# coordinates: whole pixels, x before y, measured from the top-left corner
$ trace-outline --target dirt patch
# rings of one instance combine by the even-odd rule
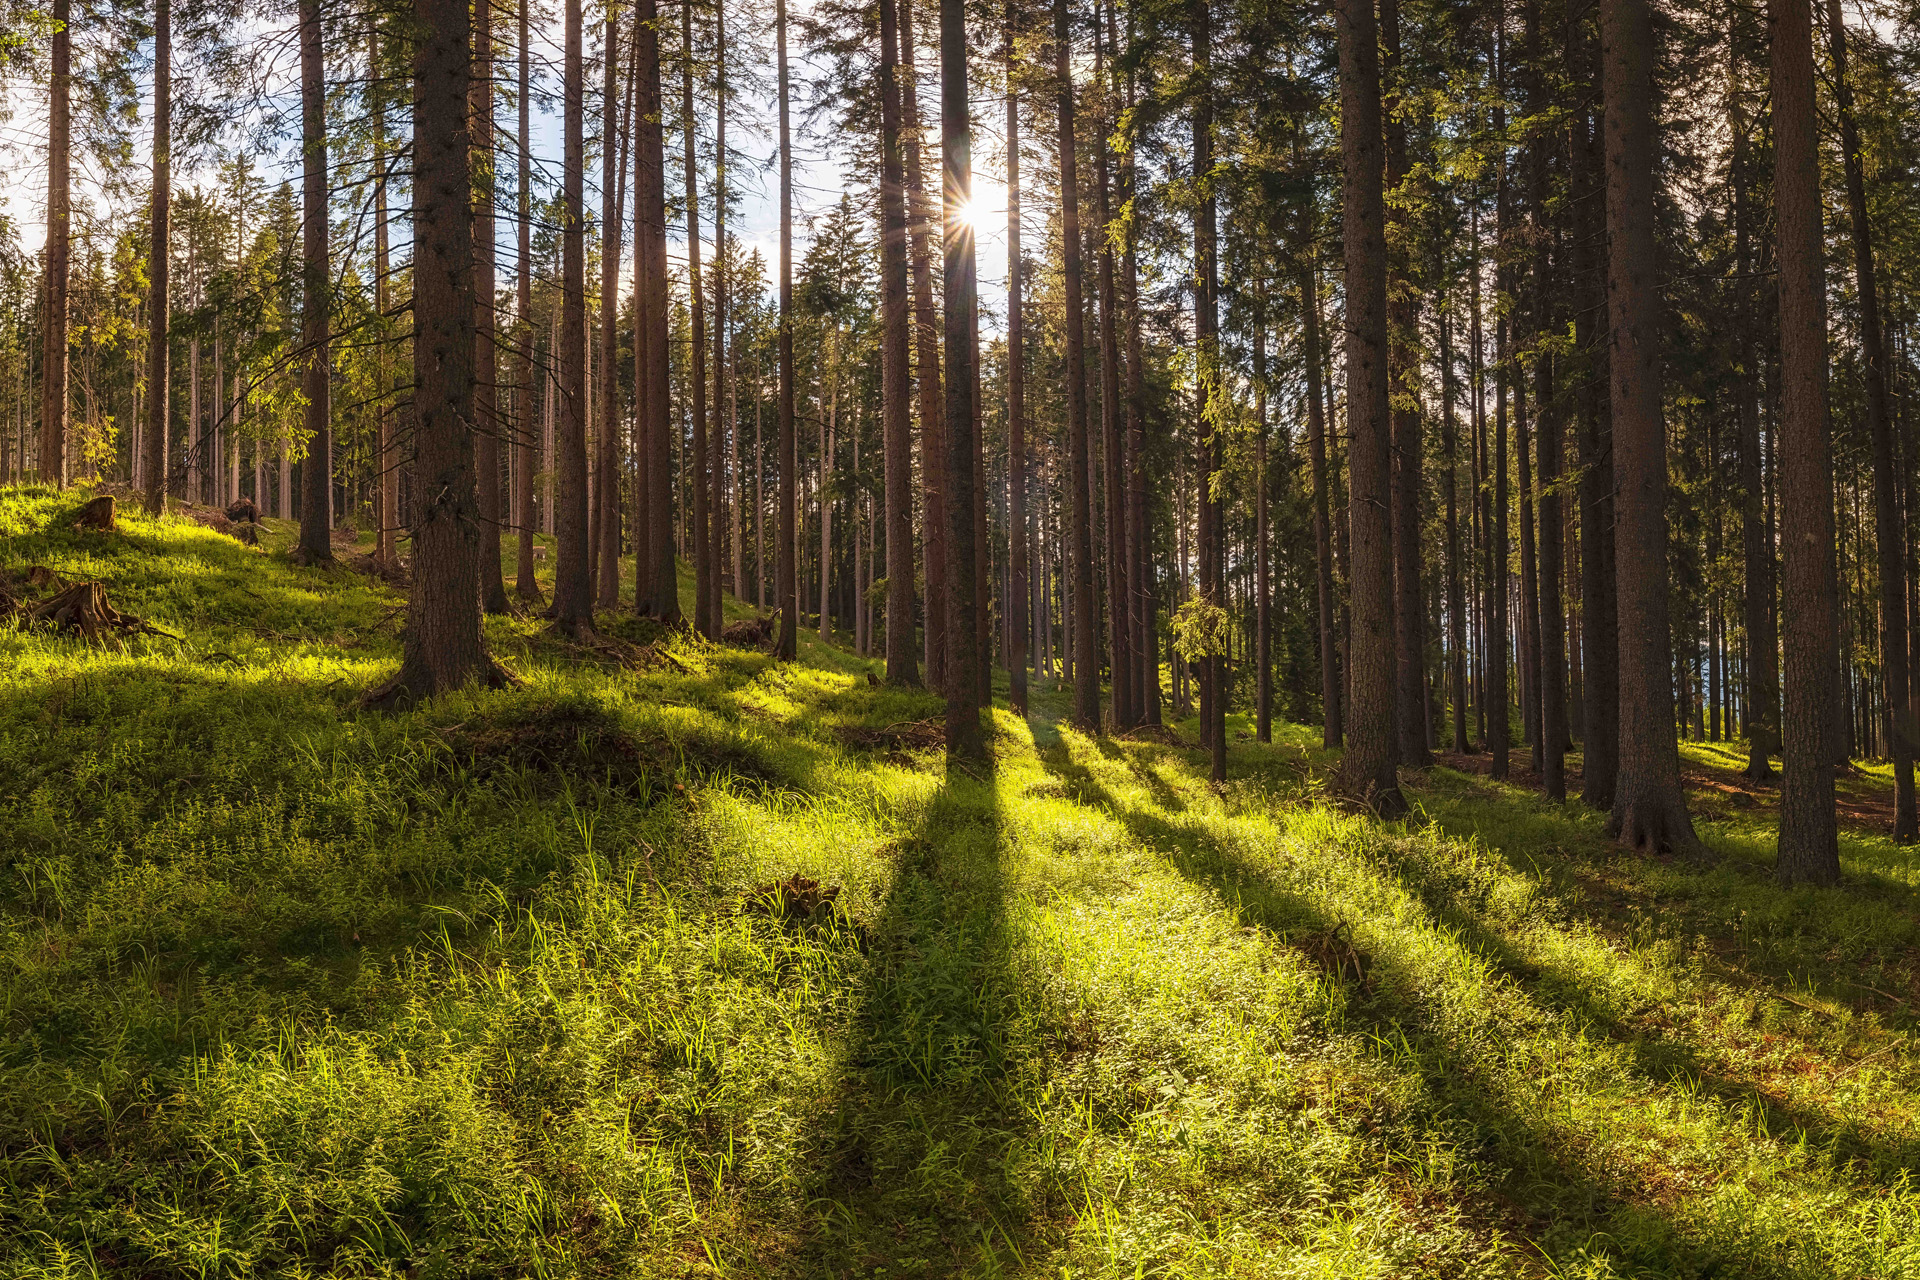
[[[565,702],[545,705],[509,719],[481,725],[463,724],[440,730],[440,737],[470,777],[485,781],[506,777],[529,777],[555,789],[568,779],[599,784],[657,799],[685,793],[687,780],[700,782],[723,776],[744,777],[771,787],[779,782],[758,758],[739,748],[699,741],[677,742],[661,737],[644,737],[628,733],[613,716],[591,703]]]

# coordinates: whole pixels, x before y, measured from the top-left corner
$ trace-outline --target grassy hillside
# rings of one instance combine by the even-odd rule
[[[552,641],[536,619],[489,620],[489,642],[525,683],[399,715],[357,713],[354,700],[398,661],[399,595],[359,573],[289,566],[280,529],[260,552],[185,521],[126,518],[118,536],[69,532],[73,498],[0,490],[0,575],[42,564],[174,632],[107,647],[0,623],[0,1276],[1780,1276],[1920,1276],[1920,923],[1916,856],[1861,828],[1845,840],[1846,890],[1774,888],[1763,806],[1720,803],[1699,859],[1640,861],[1602,840],[1596,816],[1447,768],[1415,781],[1416,818],[1388,826],[1326,806],[1317,734],[1286,725],[1272,747],[1237,741],[1221,792],[1183,746],[1077,735],[1050,693],[1028,723],[994,712],[992,769],[948,776],[930,730],[934,699],[870,686],[867,663],[809,640],[798,664],[673,638],[644,666]]]

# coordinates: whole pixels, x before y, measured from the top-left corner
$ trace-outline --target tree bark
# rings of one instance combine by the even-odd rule
[[[1071,73],[1071,26],[1068,0],[1055,0],[1054,15],[1060,226],[1064,295],[1064,343],[1069,464],[1067,480],[1070,508],[1069,563],[1072,580],[1074,691],[1071,723],[1084,732],[1096,732],[1100,724],[1097,639],[1092,617],[1093,597],[1089,449],[1085,376],[1084,291],[1078,195],[1074,88]]]
[[[637,308],[639,358],[644,364],[644,376],[638,389],[647,499],[643,507],[647,528],[644,550],[646,596],[637,595],[636,608],[669,628],[682,625],[674,540],[673,424],[671,411],[669,278],[667,265],[663,99],[658,33],[659,15],[656,0],[637,0],[635,34],[638,47],[636,74],[638,82],[636,162],[636,266],[640,304]]]
[[[975,497],[976,353],[972,327],[977,285],[974,240],[968,216],[972,194],[971,125],[967,78],[967,39],[964,0],[940,0],[944,236],[946,501],[949,532],[949,605],[946,742],[948,761],[985,758],[986,748],[980,713],[981,661]]]
[[[1309,213],[1303,213],[1300,239],[1303,357],[1306,366],[1309,461],[1311,470],[1316,567],[1317,636],[1321,670],[1322,723],[1323,747],[1340,747],[1345,734],[1342,719],[1342,685],[1333,558],[1326,417],[1320,392],[1319,370],[1323,362],[1317,264],[1315,260]]]
[[[566,634],[581,635],[592,630],[586,424],[586,329],[583,174],[584,153],[584,81],[581,0],[565,0],[563,208],[561,212],[562,291],[555,502],[556,566],[553,611],[556,627]]]
[[[880,0],[881,20],[882,175],[881,180],[882,427],[884,460],[884,497],[888,588],[886,602],[886,671],[889,684],[917,687],[920,683],[915,652],[914,601],[915,558],[914,554],[910,401],[907,222],[898,57],[897,0]],[[1018,294],[1016,285],[1010,312],[1010,333],[1018,333]]]
[[[1026,365],[1025,357],[1021,251],[1020,122],[1019,95],[1015,87],[1015,5],[1009,0],[1005,12],[1005,62],[1008,79],[1006,140],[1008,264],[1007,301],[1007,377],[1009,594],[1007,604],[1010,620],[1007,665],[1009,673],[1009,705],[1014,714],[1023,717],[1028,713],[1028,633],[1031,627],[1026,423],[1024,402]]]
[[[497,686],[507,678],[485,652],[479,597],[480,522],[475,479],[474,366],[476,347],[469,96],[473,68],[471,11],[464,0],[416,0],[413,17],[418,31],[413,67],[414,378],[415,472],[421,483],[412,508],[413,571],[401,669],[393,681],[368,696],[370,705],[399,707],[481,680]]]
[[[726,392],[726,0],[714,0],[714,423],[707,442],[712,473],[708,481],[707,512],[712,519],[707,548],[707,611],[712,617],[714,638],[726,629],[726,459],[732,427],[728,419],[728,396]]]
[[[1390,208],[1386,218],[1401,229],[1387,240],[1387,270],[1389,414],[1391,419],[1390,534],[1392,541],[1397,708],[1395,725],[1401,765],[1423,769],[1431,763],[1429,744],[1430,721],[1426,678],[1425,593],[1422,578],[1422,531],[1420,517],[1424,453],[1418,382],[1418,301],[1406,259],[1404,215]],[[1401,49],[1398,0],[1379,0],[1379,19],[1387,98],[1383,130],[1387,191],[1398,191],[1408,176],[1407,132],[1398,110]]]
[[[306,462],[302,474],[302,505],[297,556],[304,564],[331,561],[332,438],[330,404],[329,297],[331,284],[328,245],[329,174],[327,165],[325,105],[326,81],[318,0],[302,0],[300,10],[303,188],[302,215],[302,341],[305,359],[303,381],[306,404],[303,418],[308,438]],[[190,431],[190,445],[199,428],[196,421]]]
[[[1603,160],[1597,93],[1579,100],[1572,114],[1572,175],[1574,202],[1573,290],[1579,375],[1580,551],[1584,713],[1582,800],[1602,811],[1612,807],[1619,767],[1619,674],[1614,552],[1614,472],[1608,404],[1604,261]],[[1583,15],[1569,18],[1570,59],[1576,85],[1593,86],[1596,75],[1595,40]]]
[[[66,484],[66,450],[68,419],[68,359],[71,189],[70,185],[71,47],[69,26],[70,0],[53,0],[51,15],[55,28],[51,39],[49,76],[47,237],[45,247],[45,324],[42,366],[39,471],[41,481],[59,488]]]
[[[1400,742],[1396,731],[1394,601],[1391,525],[1387,504],[1391,489],[1385,222],[1379,56],[1372,0],[1337,0],[1345,256],[1347,264],[1347,421],[1349,441],[1352,635],[1350,645],[1352,716],[1337,785],[1344,793],[1386,816],[1399,816],[1407,807],[1396,776]]]
[[[1256,450],[1254,494],[1255,540],[1255,651],[1253,657],[1256,674],[1256,740],[1265,744],[1272,741],[1271,611],[1269,491],[1266,349],[1266,325],[1263,307],[1256,307],[1254,326],[1254,379]]]
[[[1826,401],[1826,320],[1821,199],[1810,0],[1770,0],[1768,9],[1775,150],[1774,180],[1778,243],[1781,404],[1779,429],[1782,589],[1791,606],[1783,611],[1784,690],[1783,775],[1776,873],[1783,883],[1837,884],[1840,876],[1830,732],[1839,663],[1832,489]]]
[[[1121,359],[1116,313],[1116,288],[1110,204],[1110,124],[1106,107],[1113,95],[1107,76],[1102,7],[1096,14],[1094,76],[1096,90],[1095,133],[1097,256],[1101,367],[1101,424],[1106,586],[1112,715],[1116,727],[1138,724],[1134,687],[1137,671],[1125,609],[1127,594],[1124,452],[1121,419]]]
[[[794,415],[794,368],[792,298],[792,181],[786,0],[776,0],[776,28],[780,170],[780,206],[778,311],[778,383],[777,422],[780,482],[776,561],[776,589],[781,617],[776,656],[787,661],[797,656],[798,596],[797,567],[797,454]]]
[[[1458,430],[1455,415],[1455,387],[1450,308],[1442,298],[1439,321],[1441,372],[1443,449],[1446,465],[1445,496],[1448,656],[1453,752],[1464,754],[1470,750],[1467,728],[1467,684],[1465,606],[1465,594],[1458,506]]]
[[[1542,122],[1529,142],[1530,196],[1532,219],[1534,317],[1537,350],[1535,354],[1537,452],[1539,495],[1538,617],[1536,686],[1539,709],[1538,754],[1543,790],[1555,802],[1566,799],[1565,760],[1568,738],[1566,620],[1563,604],[1564,522],[1560,487],[1564,436],[1562,402],[1557,389],[1555,354],[1547,339],[1558,330],[1554,249],[1556,230],[1549,217],[1552,153],[1560,134],[1545,127],[1544,120],[1550,105],[1545,75],[1539,0],[1529,0],[1525,13],[1529,109]]]
[[[1212,607],[1227,608],[1223,580],[1224,548],[1223,510],[1213,491],[1213,479],[1223,466],[1222,428],[1228,418],[1218,338],[1217,195],[1213,185],[1213,118],[1210,10],[1208,0],[1196,0],[1192,13],[1192,60],[1197,87],[1192,124],[1194,173],[1199,199],[1195,217],[1196,336],[1200,414],[1197,426],[1198,538],[1200,594]],[[1219,783],[1225,780],[1226,655],[1208,654],[1201,663],[1202,742],[1209,749],[1211,781]]]
[[[1601,0],[1605,108],[1606,202],[1608,237],[1609,369],[1616,479],[1616,571],[1620,652],[1620,773],[1607,829],[1624,845],[1649,852],[1695,843],[1679,782],[1668,623],[1666,469],[1659,344],[1659,302],[1654,228],[1653,37],[1649,0]]]
[[[470,87],[471,99],[474,199],[474,286],[476,343],[474,397],[481,603],[486,614],[505,614],[511,611],[504,583],[500,532],[507,512],[501,491],[501,440],[507,425],[498,407],[498,348],[494,314],[496,271],[495,220],[496,148],[494,144],[492,7],[490,2],[473,5],[475,71]]]
[[[921,429],[924,653],[928,685],[936,690],[946,688],[948,616],[947,562],[948,558],[944,476],[945,443],[939,342],[940,327],[932,290],[930,232],[939,220],[924,185],[921,152],[923,124],[919,109],[912,4],[902,2],[898,11],[903,118],[906,132],[905,164],[913,277],[918,404]]]
[[[619,29],[610,11],[603,30],[604,54],[602,120],[601,314],[599,371],[602,385],[597,403],[595,506],[597,510],[596,603],[604,609],[618,609],[620,601],[621,491],[618,443],[621,425],[618,347],[618,292],[623,241],[626,154],[631,122],[622,118],[617,70],[621,48]]]
[[[531,240],[532,210],[530,112],[530,43],[529,0],[518,0],[518,71],[517,280],[517,411],[515,425],[515,504],[517,532],[516,594],[524,603],[541,600],[534,559],[535,491],[537,412],[536,369],[532,355],[534,339],[531,293]]]

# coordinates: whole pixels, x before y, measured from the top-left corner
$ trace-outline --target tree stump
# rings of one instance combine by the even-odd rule
[[[93,498],[82,507],[72,527],[76,531],[92,529],[107,532],[118,532],[115,517],[115,498],[110,494],[102,494]]]

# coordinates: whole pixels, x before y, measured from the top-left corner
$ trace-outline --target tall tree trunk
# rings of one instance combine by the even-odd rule
[[[1074,690],[1072,723],[1084,732],[1097,732],[1100,720],[1096,634],[1092,619],[1093,588],[1088,430],[1085,377],[1084,292],[1078,194],[1074,88],[1071,73],[1071,24],[1068,0],[1055,0],[1054,13],[1061,251],[1064,287],[1064,342],[1069,463],[1067,482],[1070,504],[1069,564],[1072,577]]]
[[[1124,441],[1121,435],[1121,358],[1118,338],[1110,188],[1110,123],[1107,110],[1113,91],[1106,74],[1105,38],[1096,12],[1094,82],[1096,90],[1095,134],[1097,254],[1102,396],[1101,424],[1105,551],[1111,693],[1115,726],[1138,724],[1134,689],[1136,666],[1132,654],[1132,638],[1126,623],[1126,524],[1124,508]]]
[[[1338,782],[1341,790],[1391,817],[1406,811],[1398,783],[1395,689],[1394,586],[1390,518],[1387,506],[1391,484],[1385,224],[1379,55],[1372,0],[1337,0],[1345,253],[1347,264],[1347,407],[1349,446],[1352,629],[1350,651],[1352,714]]]
[[[1015,8],[1013,0],[1006,0],[1004,58],[1008,83],[1006,108],[1007,224],[1007,388],[1009,593],[1007,604],[1010,620],[1007,658],[1010,709],[1022,718],[1028,713],[1028,635],[1031,625],[1027,474],[1027,442],[1024,400],[1026,365],[1024,339],[1021,248],[1020,127],[1019,95],[1015,87]]]
[[[1832,489],[1826,399],[1826,320],[1821,199],[1810,0],[1769,0],[1778,248],[1781,415],[1779,429],[1782,592],[1792,606],[1784,611],[1783,775],[1776,873],[1784,883],[1836,884],[1840,876],[1830,729],[1839,663]]]
[[[636,270],[638,274],[637,341],[644,374],[637,389],[647,498],[643,506],[647,529],[644,547],[646,595],[635,600],[637,609],[671,628],[682,624],[674,543],[673,424],[671,402],[669,277],[667,263],[663,106],[664,100],[658,36],[659,16],[656,0],[637,0],[635,33],[638,49],[635,67],[640,96],[636,105]]]
[[[1562,591],[1564,524],[1560,486],[1564,435],[1553,348],[1544,340],[1557,331],[1556,276],[1553,253],[1556,230],[1549,217],[1552,149],[1558,145],[1559,132],[1541,127],[1529,142],[1529,178],[1532,218],[1534,318],[1538,349],[1535,358],[1539,525],[1537,669],[1536,682],[1539,710],[1538,754],[1542,764],[1542,786],[1550,800],[1565,800],[1565,759],[1568,736],[1566,635]],[[1544,120],[1551,104],[1546,86],[1539,0],[1529,0],[1525,12],[1529,109],[1536,119]]]
[[[912,687],[920,684],[915,651],[914,602],[915,558],[914,554],[910,398],[907,223],[902,145],[902,114],[898,56],[897,0],[881,0],[882,181],[881,187],[882,419],[887,578],[886,617],[886,669],[888,683]],[[1010,333],[1018,334],[1018,291],[1010,301]]]
[[[372,706],[402,706],[481,680],[496,686],[507,679],[484,649],[479,594],[480,520],[475,479],[474,360],[476,352],[472,189],[470,183],[469,91],[473,68],[471,15],[465,0],[416,0],[413,15],[417,31],[413,69],[414,379],[414,450],[419,489],[412,507],[413,570],[401,668],[392,682],[368,696]]]
[[[1227,417],[1218,335],[1217,196],[1213,183],[1213,105],[1211,89],[1211,16],[1208,0],[1196,0],[1192,13],[1192,62],[1198,86],[1192,119],[1194,171],[1199,199],[1195,214],[1196,350],[1199,378],[1198,536],[1200,593],[1209,605],[1225,610],[1223,510],[1213,491],[1213,481],[1223,462],[1222,429]],[[1212,652],[1202,660],[1202,740],[1210,752],[1210,778],[1217,783],[1225,780],[1226,655]]]
[[[728,414],[726,337],[727,313],[726,225],[726,41],[724,0],[715,0],[716,109],[716,166],[714,186],[715,216],[713,350],[713,427],[710,438],[711,464],[709,507],[711,517],[709,607],[715,637],[724,630],[724,578],[727,525],[727,443],[733,431]]]
[[[302,477],[302,506],[297,556],[304,564],[331,561],[332,437],[330,403],[329,298],[331,286],[328,245],[329,174],[327,166],[325,104],[326,81],[319,0],[301,0],[300,14],[303,186],[302,225],[303,278],[302,285],[302,342],[305,349],[304,382],[307,455]],[[190,428],[189,444],[197,447],[198,421]]]
[[[1128,221],[1121,265],[1121,291],[1127,326],[1125,413],[1128,457],[1129,624],[1133,634],[1138,676],[1136,687],[1141,724],[1160,724],[1162,717],[1155,611],[1156,603],[1152,557],[1151,508],[1148,499],[1145,457],[1145,386],[1138,285],[1137,237],[1132,223]],[[1137,187],[1136,147],[1129,145],[1122,163],[1122,206],[1132,201]],[[1133,121],[1137,90],[1134,68],[1129,63],[1126,88],[1127,119]],[[1133,42],[1133,9],[1129,7],[1129,43]]]
[[[1659,301],[1654,230],[1653,36],[1649,0],[1602,0],[1610,349],[1609,366],[1616,490],[1616,570],[1620,651],[1620,770],[1608,831],[1628,847],[1652,851],[1695,843],[1679,780],[1668,623],[1666,469],[1659,344]]]
[[[1916,835],[1913,765],[1915,724],[1910,700],[1905,543],[1899,500],[1894,434],[1887,375],[1887,352],[1879,314],[1878,285],[1863,166],[1849,80],[1845,21],[1838,0],[1827,0],[1834,91],[1838,109],[1859,304],[1868,419],[1872,441],[1875,526],[1879,586],[1882,695],[1887,709],[1895,790],[1894,840],[1905,843]]]
[[[1506,158],[1503,148],[1497,181],[1495,241],[1495,438],[1492,452],[1493,490],[1491,497],[1492,535],[1487,565],[1490,586],[1488,667],[1492,686],[1487,696],[1489,715],[1490,776],[1498,780],[1509,776],[1512,731],[1511,712],[1510,582],[1508,400],[1508,317],[1498,309],[1497,297],[1511,286],[1506,242],[1512,221]],[[1505,131],[1505,113],[1497,98],[1493,116],[1496,137]]]
[[[386,122],[387,96],[384,89],[377,19],[368,19],[369,112],[371,116],[374,214],[374,295],[382,334],[390,322],[391,300],[388,211]],[[398,559],[400,447],[394,424],[397,408],[389,400],[392,388],[388,345],[383,344],[374,356],[379,401],[376,443],[378,464],[376,558],[383,566],[394,567]]]
[[[775,656],[789,661],[797,655],[798,597],[797,566],[797,455],[794,414],[794,378],[792,268],[792,185],[786,0],[776,0],[776,29],[780,166],[780,203],[778,313],[778,387],[777,420],[780,484],[776,560],[777,594],[782,618]]]
[[[1420,518],[1424,453],[1418,379],[1418,303],[1401,231],[1388,238],[1388,368],[1391,429],[1390,534],[1392,542],[1397,709],[1395,723],[1400,764],[1421,769],[1431,763],[1429,740],[1430,721],[1425,666],[1424,589],[1422,579],[1422,530]],[[1397,191],[1408,178],[1406,127],[1398,110],[1401,49],[1398,0],[1379,0],[1379,20],[1388,98],[1383,125],[1386,190]],[[1388,210],[1388,219],[1398,227],[1406,220],[1396,209]]]
[[[1319,370],[1322,363],[1318,268],[1313,256],[1312,213],[1303,212],[1297,252],[1302,258],[1301,285],[1304,360],[1306,368],[1309,460],[1311,471],[1316,567],[1317,632],[1321,671],[1323,747],[1340,747],[1344,736],[1342,717],[1342,677],[1338,641],[1330,507],[1330,480],[1326,439],[1326,417],[1320,392]]]
[[[494,143],[492,6],[490,2],[473,5],[475,73],[470,87],[474,178],[474,279],[476,344],[474,396],[481,603],[486,614],[505,614],[511,611],[504,583],[500,532],[507,515],[501,489],[501,440],[508,426],[498,407],[498,348],[494,312],[496,272],[495,220],[496,148]]]
[[[623,235],[626,157],[631,120],[621,113],[617,69],[621,45],[618,27],[610,7],[603,34],[604,54],[602,120],[602,163],[600,381],[596,432],[597,478],[594,496],[597,511],[596,602],[600,608],[618,609],[621,541],[619,439],[621,425],[618,347],[618,298]],[[632,93],[633,75],[629,75],[628,95]]]
[[[975,249],[969,213],[972,194],[971,125],[967,78],[967,41],[965,0],[940,0],[941,112],[943,151],[944,232],[946,504],[949,530],[949,605],[946,742],[948,760],[983,758],[987,750],[980,716],[981,663],[976,524],[976,352],[972,321],[977,301]]]
[[[516,283],[517,409],[515,431],[514,497],[517,531],[516,596],[528,602],[541,600],[534,555],[536,449],[538,401],[532,352],[534,340],[531,293],[531,243],[532,211],[530,109],[530,43],[529,0],[518,0],[518,87],[517,264]],[[636,300],[636,318],[641,309]]]
[[[562,291],[555,502],[557,548],[553,614],[557,628],[571,635],[592,631],[586,423],[586,315],[583,176],[584,150],[584,81],[581,0],[565,0],[563,207],[561,211]]]
[[[1254,500],[1255,530],[1255,602],[1256,740],[1265,743],[1272,742],[1271,601],[1269,529],[1270,474],[1268,464],[1267,378],[1266,367],[1266,326],[1264,307],[1257,307],[1254,322],[1254,376],[1256,449]]]
[[[929,687],[944,690],[947,676],[948,589],[947,584],[947,518],[945,509],[943,407],[939,344],[940,322],[933,303],[930,238],[939,218],[924,185],[922,163],[923,122],[919,108],[912,3],[903,0],[898,10],[900,45],[899,70],[906,137],[905,159],[913,278],[918,402],[921,433],[925,659]]]
[[[1594,809],[1611,809],[1619,768],[1619,674],[1614,552],[1614,466],[1607,396],[1608,363],[1606,346],[1603,185],[1603,150],[1597,110],[1595,38],[1583,13],[1569,18],[1568,36],[1574,84],[1588,87],[1572,113],[1572,192],[1574,199],[1573,289],[1579,382],[1580,544],[1584,714],[1582,800]]]
[[[49,77],[47,238],[45,248],[45,321],[41,392],[40,477],[43,482],[62,488],[66,481],[66,448],[68,417],[68,360],[70,233],[70,192],[71,46],[69,26],[69,0],[53,0],[51,14],[55,27],[51,41]]]
[[[708,469],[709,463],[709,438],[707,414],[705,292],[702,280],[693,83],[694,48],[692,42],[691,5],[681,5],[683,50],[682,73],[683,171],[687,226],[687,251],[691,321],[691,365],[690,380],[692,435],[690,482],[692,491],[692,549],[695,568],[695,630],[710,639],[718,639],[719,627],[713,612],[713,584],[716,571],[711,554]]]
[[[1470,750],[1467,726],[1467,680],[1464,576],[1458,506],[1458,430],[1455,415],[1455,387],[1450,306],[1442,296],[1439,319],[1441,371],[1443,448],[1446,464],[1445,496],[1448,654],[1453,752],[1464,753]]]

